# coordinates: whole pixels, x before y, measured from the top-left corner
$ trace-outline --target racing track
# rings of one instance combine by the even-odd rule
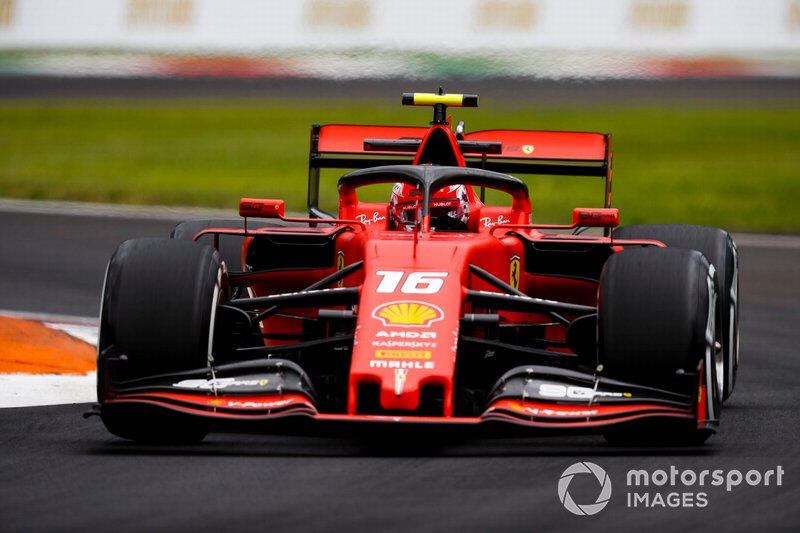
[[[800,241],[793,239],[755,247],[751,236],[741,238],[742,359],[737,390],[723,412],[723,431],[701,448],[633,450],[608,446],[600,437],[582,436],[493,440],[377,440],[235,434],[214,434],[201,444],[176,448],[132,445],[108,435],[97,418],[83,420],[88,404],[0,410],[0,531],[41,530],[196,530],[509,531],[566,530],[574,526],[600,531],[618,531],[640,526],[660,530],[795,530],[800,523],[800,416],[798,412],[800,285],[796,278],[800,255]],[[86,316],[96,314],[105,261],[119,241],[131,236],[166,235],[175,221],[150,216],[122,218],[114,211],[98,217],[33,211],[0,205],[0,308]],[[739,487],[728,493],[724,487],[626,487],[626,474],[630,469],[667,470],[673,465],[680,471],[775,469],[779,464],[784,470],[782,486]],[[608,507],[595,517],[572,516],[560,505],[556,490],[559,477],[568,466],[579,461],[592,461],[607,470],[614,490]],[[708,506],[700,508],[627,508],[628,490],[654,493],[706,491]],[[599,490],[594,480],[576,477],[569,490],[580,503],[592,503]]]
[[[329,100],[361,98],[388,102],[395,106],[401,91],[433,91],[440,85],[447,90],[479,94],[485,103],[508,101],[578,105],[600,105],[623,103],[694,106],[699,105],[728,105],[743,102],[778,104],[796,104],[800,91],[800,78],[712,78],[622,79],[598,79],[560,80],[513,78],[472,79],[468,78],[423,79],[389,78],[382,79],[342,80],[279,78],[233,78],[67,77],[0,74],[0,99],[5,101],[24,100],[150,100],[217,100],[222,101],[246,99],[263,100],[278,99]]]

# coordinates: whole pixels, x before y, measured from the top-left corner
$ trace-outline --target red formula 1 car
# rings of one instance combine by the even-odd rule
[[[107,269],[101,309],[98,364],[99,413],[109,432],[133,440],[186,442],[203,438],[209,430],[229,423],[264,429],[299,420],[316,428],[339,422],[379,428],[402,425],[500,432],[511,427],[537,433],[574,430],[600,432],[613,442],[697,444],[717,430],[721,405],[735,386],[738,347],[737,252],[730,235],[716,228],[674,225],[646,225],[617,228],[619,211],[611,207],[611,136],[598,133],[504,130],[466,133],[462,122],[452,129],[446,107],[477,106],[478,96],[440,94],[404,94],[403,104],[433,106],[431,127],[334,125],[312,126],[309,172],[308,218],[287,217],[280,199],[241,199],[240,219],[187,221],[177,225],[170,238],[125,241],[112,256]],[[570,226],[549,226],[531,223],[531,202],[525,182],[511,175],[590,175],[606,179],[603,208],[575,208]],[[319,206],[320,169],[356,169],[338,179],[339,207],[334,217]],[[359,198],[360,189],[384,183],[387,201],[370,203]],[[504,200],[492,205],[484,199],[487,189]]]

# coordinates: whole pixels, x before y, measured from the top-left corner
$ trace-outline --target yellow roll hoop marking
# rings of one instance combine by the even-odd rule
[[[444,95],[440,95],[433,93],[414,93],[414,105],[434,105],[438,103],[444,104],[448,106],[461,106],[463,103],[463,95],[459,94]]]
[[[478,95],[452,94],[420,93],[405,93],[403,96],[403,105],[426,106],[433,106],[437,104],[441,104],[452,107],[478,107]]]

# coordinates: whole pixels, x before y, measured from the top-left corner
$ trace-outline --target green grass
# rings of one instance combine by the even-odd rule
[[[302,210],[305,204],[309,127],[311,123],[428,124],[430,109],[411,109],[384,102],[306,102],[288,101],[222,103],[218,102],[0,102],[0,197],[156,204],[212,206],[235,209],[241,195],[286,198],[289,209]],[[543,106],[495,105],[485,102],[481,109],[451,109],[454,118],[466,120],[469,130],[498,128],[563,129],[612,132],[614,136],[614,205],[620,208],[623,223],[673,222],[715,225],[732,230],[800,232],[800,106],[741,105],[715,108],[638,106],[547,108]],[[594,178],[543,177],[528,179],[533,198],[535,221],[567,222],[573,206],[596,206],[602,202],[602,181]],[[324,201],[333,206],[335,174],[327,175]]]

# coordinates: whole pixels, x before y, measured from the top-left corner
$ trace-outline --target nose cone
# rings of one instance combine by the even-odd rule
[[[430,360],[431,352],[416,352],[417,357],[427,357],[427,359],[419,360],[376,360],[374,366],[381,369],[379,375],[381,380],[380,389],[380,403],[382,408],[386,410],[400,410],[413,411],[419,408],[421,391],[424,378],[432,376],[431,371],[435,369],[434,362]]]

